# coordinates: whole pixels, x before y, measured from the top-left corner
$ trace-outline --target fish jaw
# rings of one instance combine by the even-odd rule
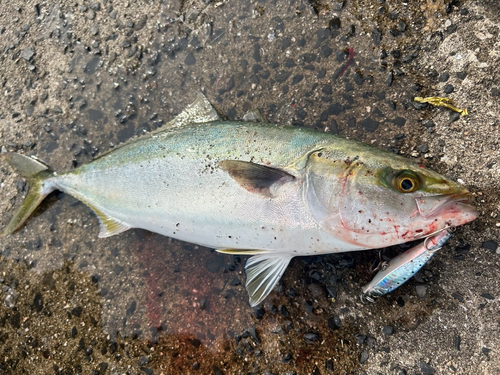
[[[468,223],[474,220],[478,215],[478,211],[471,203],[471,194],[455,194],[447,196],[439,196],[433,197],[434,203],[432,212],[424,211],[421,215],[419,210],[417,200],[422,203],[421,197],[415,199],[415,210],[408,225],[404,226],[398,221],[398,217],[386,218],[387,221],[392,221],[392,230],[388,231],[370,232],[370,233],[354,230],[342,220],[342,215],[338,214],[329,217],[321,224],[324,229],[328,231],[337,238],[353,245],[366,249],[387,247],[411,241],[425,237],[446,227],[457,227]],[[431,204],[432,199],[426,202]],[[439,201],[439,205],[435,203]]]
[[[421,217],[428,218],[434,216],[438,216],[443,213],[445,213],[452,205],[460,204],[460,206],[466,213],[472,214],[472,211],[476,211],[476,214],[474,218],[477,217],[477,212],[473,206],[472,205],[473,200],[471,195],[468,191],[464,193],[432,196],[425,196],[414,198],[417,206],[418,213]],[[457,212],[456,207],[453,211],[453,212]]]
[[[479,214],[476,208],[467,200],[456,200],[456,198],[448,197],[448,200],[443,202],[441,206],[435,209],[433,214],[430,217],[422,216],[422,220],[428,221],[429,219],[434,220],[429,224],[428,224],[423,232],[419,231],[420,233],[415,232],[415,238],[423,237],[440,229],[447,225],[453,227],[457,227],[468,223],[477,218]]]
[[[416,208],[413,217],[415,215],[413,229],[410,234],[415,238],[421,238],[443,228],[444,226],[457,227],[466,224],[477,218],[479,214],[476,208],[472,204],[472,195],[467,191],[461,193],[422,197],[415,198]]]

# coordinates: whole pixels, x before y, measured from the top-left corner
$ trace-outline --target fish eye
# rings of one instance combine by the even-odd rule
[[[396,176],[394,180],[394,187],[399,191],[403,193],[410,193],[416,191],[419,187],[420,183],[417,175],[411,172],[405,171]]]

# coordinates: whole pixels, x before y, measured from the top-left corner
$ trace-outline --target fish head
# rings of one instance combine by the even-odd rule
[[[450,179],[400,156],[370,147],[368,152],[364,150],[358,150],[354,156],[341,158],[339,163],[338,153],[325,150],[310,157],[309,168],[306,177],[306,196],[311,214],[320,225],[339,239],[363,248],[378,248],[406,242],[421,238],[448,226],[457,227],[475,219],[478,213],[472,204],[472,196],[464,186]]]

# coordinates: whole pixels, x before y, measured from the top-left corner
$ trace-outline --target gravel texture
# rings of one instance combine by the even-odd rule
[[[189,104],[201,90],[227,118],[241,118],[248,110],[258,108],[271,122],[311,127],[368,143],[402,154],[464,183],[474,193],[481,218],[462,228],[420,273],[405,285],[372,305],[362,305],[358,297],[361,289],[371,278],[370,267],[379,257],[376,251],[295,259],[270,297],[256,309],[249,308],[244,283],[245,257],[228,256],[136,229],[108,239],[97,239],[98,221],[88,208],[65,194],[53,194],[18,233],[0,240],[0,373],[11,374],[199,374],[500,374],[498,317],[500,292],[499,266],[500,216],[500,7],[496,0],[468,1],[293,0],[259,1],[194,0],[144,1],[1,1],[0,7],[0,150],[36,155],[60,172],[85,163],[130,138],[158,128]],[[0,164],[0,226],[4,227],[26,192],[27,184],[6,165]],[[469,112],[468,117],[411,100],[416,96],[447,96]],[[408,245],[384,250],[381,256],[390,258],[407,249]]]

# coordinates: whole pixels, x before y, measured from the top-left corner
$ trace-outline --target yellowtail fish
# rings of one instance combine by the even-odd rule
[[[223,253],[253,255],[246,264],[247,278],[246,285],[252,306],[259,304],[279,281],[290,261],[295,256],[324,254],[385,247],[421,238],[447,225],[458,226],[473,220],[478,214],[470,203],[470,194],[463,186],[397,155],[357,142],[314,130],[273,124],[238,121],[223,121],[205,97],[200,95],[197,100],[163,128],[121,146],[87,164],[65,173],[56,173],[40,160],[14,153],[2,154],[9,164],[29,181],[30,189],[26,198],[2,233],[11,234],[21,226],[45,197],[56,189],[74,196],[92,209],[100,220],[100,237],[112,236],[133,228],[140,228],[181,240],[217,249]]]

